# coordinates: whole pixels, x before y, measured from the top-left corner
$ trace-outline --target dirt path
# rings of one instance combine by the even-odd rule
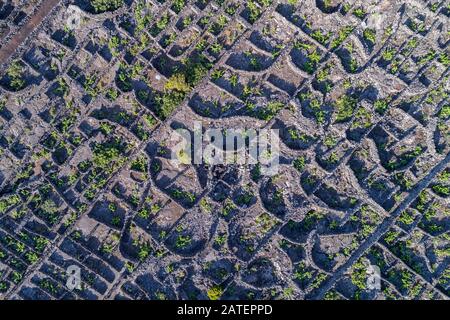
[[[18,30],[16,34],[5,44],[0,48],[0,63],[4,63],[12,56],[15,51],[26,39],[33,31],[45,18],[50,12],[61,0],[44,0],[41,6],[24,26]]]

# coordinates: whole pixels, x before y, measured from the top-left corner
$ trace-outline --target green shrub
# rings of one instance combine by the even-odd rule
[[[177,91],[182,93],[186,93],[190,91],[191,90],[190,86],[186,82],[185,74],[179,73],[176,74],[172,75],[168,80],[165,85],[165,90],[172,91],[172,90]]]
[[[302,156],[299,157],[293,161],[293,165],[296,170],[301,171],[304,169],[306,162],[305,158]]]
[[[352,32],[354,29],[354,27],[352,26],[347,26],[345,27],[339,31],[338,36],[337,38],[332,41],[331,45],[331,49],[334,49],[341,45],[345,40]]]
[[[93,8],[94,8],[96,14],[97,13],[101,13],[109,11],[113,11],[123,6],[124,3],[123,0],[91,0],[90,3]]]
[[[14,60],[10,65],[6,71],[8,78],[9,76],[9,82],[10,80],[9,86],[16,91],[18,91],[24,88],[25,87],[24,72],[25,72],[24,67],[19,60]]]
[[[104,144],[102,145],[96,145],[94,149],[94,154],[93,161],[94,165],[100,168],[107,168],[110,164],[112,162],[118,158],[120,153],[120,151],[119,150],[115,144]]]
[[[445,104],[439,112],[439,115],[438,115],[440,119],[446,119],[450,117],[450,106],[448,103],[446,106]]]
[[[274,101],[272,101],[267,104],[265,108],[261,108],[258,110],[257,117],[262,120],[268,121],[272,119],[284,106],[284,104],[280,102]]]
[[[207,295],[210,300],[219,300],[223,293],[223,289],[219,286],[214,286],[207,291]]]
[[[352,117],[354,111],[357,103],[357,100],[346,95],[345,95],[341,97],[335,102],[335,106],[337,111],[336,121],[339,122],[344,122],[348,120]]]
[[[375,44],[376,40],[376,31],[373,29],[368,28],[364,30],[363,35],[364,39],[372,44],[372,45]]]
[[[19,203],[21,199],[20,198],[18,195],[14,195],[5,199],[0,200],[0,214],[6,212],[9,207],[13,206]]]

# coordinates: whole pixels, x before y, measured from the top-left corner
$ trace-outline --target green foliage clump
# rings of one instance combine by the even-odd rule
[[[147,160],[145,156],[141,156],[132,161],[131,165],[131,169],[134,170],[141,172],[146,172],[147,170]]]
[[[382,59],[388,62],[392,61],[396,53],[396,50],[392,48],[386,48],[382,53]]]
[[[167,92],[163,94],[156,97],[157,108],[157,112],[158,116],[162,119],[165,119],[171,115],[172,113],[184,99],[184,94],[176,91],[171,91],[173,92]]]
[[[137,4],[134,11],[134,17],[136,21],[136,27],[138,31],[142,30],[147,26],[151,19],[151,16],[145,12],[144,8],[145,10],[146,4],[142,1],[141,1],[137,3]]]
[[[96,167],[103,168],[109,168],[110,164],[119,158],[120,154],[120,147],[118,143],[112,142],[114,143],[107,143],[96,145],[94,148],[94,153],[93,162]]]
[[[438,61],[443,64],[443,65],[447,67],[450,66],[450,56],[449,54],[444,52],[445,53],[442,53],[439,57]]]
[[[404,211],[400,214],[399,221],[406,225],[410,225],[414,222],[414,218],[411,214],[410,212]]]
[[[256,1],[250,0],[249,0],[246,5],[246,7],[248,11],[248,18],[250,23],[252,24],[261,16],[262,12],[261,8],[257,5]]]
[[[311,35],[311,37],[323,45],[325,45],[328,41],[331,35],[331,33],[323,33],[319,30],[315,30]]]
[[[186,2],[185,0],[176,0],[173,2],[173,6],[172,6],[175,12],[179,13],[183,8],[185,6]]]
[[[197,61],[187,61],[180,72],[173,74],[166,83],[164,88],[164,92],[159,95],[155,98],[157,106],[157,113],[160,118],[165,119],[176,109],[186,96],[199,81],[204,77],[211,66],[210,64],[205,62],[202,58]]]
[[[355,121],[352,123],[351,128],[354,129],[365,129],[369,128],[372,124],[372,117],[370,113],[365,109],[363,108],[359,108],[355,115]]]
[[[207,295],[210,300],[219,300],[223,293],[223,289],[219,286],[214,286],[207,291]]]
[[[101,13],[109,11],[113,11],[122,7],[124,3],[123,0],[91,0],[90,3],[91,5],[94,9],[95,13]]]
[[[9,85],[13,90],[18,91],[24,88],[25,87],[24,72],[25,72],[24,67],[18,60],[14,60],[10,65],[6,71],[6,73],[9,78]]]
[[[370,43],[371,45],[375,44],[376,40],[376,31],[373,29],[368,28],[363,31],[363,35],[364,39]]]
[[[296,170],[301,171],[304,169],[306,162],[305,157],[301,156],[299,157],[293,161],[293,165]]]
[[[190,91],[191,89],[189,85],[186,81],[185,75],[181,73],[177,73],[170,77],[166,83],[164,89],[170,91],[176,91],[182,93],[186,93]]]
[[[313,227],[320,221],[324,218],[324,214],[318,211],[312,210],[306,214],[304,219],[302,221],[302,225],[305,230],[312,230]]]
[[[434,185],[432,188],[434,192],[441,196],[446,197],[448,197],[450,194],[450,187],[448,186],[437,184],[439,185]]]
[[[380,99],[380,100],[375,101],[374,105],[375,111],[376,111],[380,114],[382,114],[388,109],[389,105],[388,106],[388,101],[384,99]]]
[[[176,243],[176,247],[179,248],[184,248],[190,245],[192,240],[190,240],[192,239],[188,236],[179,235],[177,238]]]
[[[21,199],[20,198],[18,195],[14,195],[4,199],[0,200],[0,214],[6,212],[8,208],[15,205],[19,203]]]
[[[362,20],[364,19],[367,14],[367,12],[362,7],[358,7],[360,8],[356,8],[353,12],[353,15],[357,17]]]
[[[367,274],[367,268],[366,266],[361,259],[360,260],[356,262],[353,266],[351,276],[351,280],[353,284],[361,290],[365,290],[366,288]]]
[[[313,74],[319,62],[320,62],[321,56],[318,52],[319,51],[315,50],[309,54],[308,55],[308,61],[305,65],[304,67],[306,72],[310,73],[308,74]]]
[[[347,26],[345,27],[339,31],[338,36],[338,37],[331,42],[331,49],[334,49],[341,45],[345,40],[352,32],[354,29],[354,27],[352,26]]]
[[[272,119],[284,106],[284,104],[280,102],[274,101],[272,101],[267,104],[265,108],[261,108],[258,110],[257,117],[262,120],[268,121]]]
[[[440,110],[438,115],[440,119],[446,119],[450,117],[450,105],[448,104],[446,105],[444,105],[441,110]]]
[[[337,111],[336,121],[339,122],[344,122],[348,120],[352,117],[354,111],[357,103],[357,100],[349,96],[345,95],[341,97],[335,102],[335,106]]]
[[[313,275],[314,274],[310,271],[308,269],[304,262],[301,262],[297,267],[294,273],[293,274],[293,278],[297,280],[302,282],[306,282],[312,279]]]
[[[200,56],[198,60],[199,61],[193,61],[189,60],[185,65],[185,69],[184,74],[185,74],[186,82],[192,87],[198,84],[206,74],[211,68],[212,67],[211,63],[206,60],[203,56]]]

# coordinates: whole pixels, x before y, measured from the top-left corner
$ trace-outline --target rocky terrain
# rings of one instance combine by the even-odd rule
[[[450,295],[450,129],[449,80],[450,1],[446,0],[373,1],[337,0],[60,0],[2,0],[0,10],[0,299],[448,299]],[[169,160],[175,143],[170,139],[177,127],[191,130],[197,120],[206,128],[231,129],[235,128],[278,129],[280,133],[280,168],[277,176],[264,176],[259,165],[175,164]],[[69,265],[81,268],[81,286],[71,291],[67,286]],[[381,289],[368,287],[369,266],[377,266],[381,273]]]

